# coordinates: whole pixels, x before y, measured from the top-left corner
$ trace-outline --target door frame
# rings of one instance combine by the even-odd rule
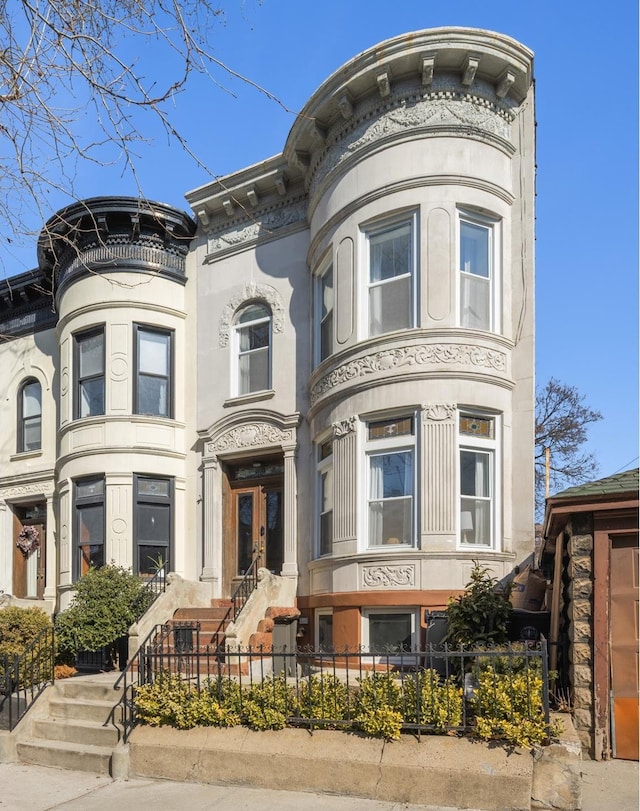
[[[13,516],[13,547],[12,570],[12,594],[21,599],[43,600],[46,583],[46,531],[47,517],[46,500],[39,500],[27,503],[15,503],[11,505]],[[40,535],[38,548],[28,556],[24,555],[17,545],[18,535],[25,526],[38,526]],[[35,555],[36,577],[36,594],[28,594],[28,564],[33,555]],[[39,511],[35,515],[30,517],[28,513],[35,510]]]

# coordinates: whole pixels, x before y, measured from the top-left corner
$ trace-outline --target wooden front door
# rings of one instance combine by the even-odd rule
[[[36,599],[42,600],[44,595],[46,553],[45,546],[46,530],[44,505],[31,505],[26,507],[16,507],[14,511],[13,576],[13,595],[19,598]],[[38,544],[37,548],[28,553],[23,552],[18,545],[21,531],[27,526],[33,528],[37,534]]]
[[[613,734],[615,758],[639,760],[639,693],[638,689],[639,669],[638,665],[639,655],[638,621],[639,599],[639,552],[637,535],[612,537],[610,565],[610,659],[613,712]]]
[[[280,575],[284,558],[284,493],[282,475],[273,475],[250,481],[239,479],[233,480],[233,471],[230,476],[228,493],[229,507],[225,524],[225,591],[230,595],[234,589],[234,583],[238,583],[249,568],[254,557],[258,555],[258,565]]]

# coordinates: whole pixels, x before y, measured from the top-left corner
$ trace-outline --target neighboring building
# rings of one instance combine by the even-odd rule
[[[308,643],[343,645],[420,642],[425,609],[440,608],[465,585],[475,560],[502,577],[533,550],[534,316],[534,239],[535,127],[531,52],[509,37],[476,29],[442,28],[396,37],[357,56],[329,78],[312,96],[291,129],[282,154],[188,193],[198,230],[187,216],[167,207],[118,198],[96,198],[61,212],[45,230],[34,284],[54,284],[57,315],[43,332],[26,331],[0,346],[14,358],[0,424],[15,425],[20,401],[22,434],[29,433],[32,377],[42,385],[42,449],[24,449],[8,435],[0,459],[0,508],[5,510],[0,586],[15,591],[7,549],[26,502],[48,506],[47,597],[66,593],[87,558],[118,561],[137,570],[164,554],[181,575],[210,582],[212,597],[227,598],[256,553],[263,565],[294,583]],[[83,236],[77,254],[46,245],[55,222],[70,237]]]
[[[638,607],[640,599],[639,578],[639,473],[638,468],[568,489],[547,499],[544,527],[543,567],[553,575],[554,587],[551,610],[550,650],[553,658],[558,650],[557,662],[552,660],[551,667],[558,670],[561,684],[569,690],[575,725],[584,747],[594,759],[612,757],[639,760],[639,675]]]

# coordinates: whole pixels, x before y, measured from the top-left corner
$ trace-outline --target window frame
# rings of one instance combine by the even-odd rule
[[[80,560],[82,546],[102,546],[102,567],[105,563],[106,533],[106,481],[104,475],[83,477],[73,481],[73,550],[72,573],[74,583],[85,573]],[[85,544],[80,544],[81,511],[84,508],[101,506],[102,514],[102,538],[101,543]],[[78,488],[83,485],[88,485],[102,483],[102,492],[82,496],[78,496]]]
[[[325,557],[333,554],[335,494],[335,475],[333,449],[334,437],[330,436],[316,443],[316,534],[316,557]],[[323,516],[331,514],[331,535],[328,549],[323,552],[323,539],[322,534]],[[329,510],[323,510],[324,502],[324,478],[330,471],[331,477],[331,490],[330,497],[331,505]],[[323,458],[321,449],[331,442],[331,452]]]
[[[18,388],[18,404],[17,453],[33,453],[42,450],[42,385],[36,377],[31,376],[23,380]],[[36,415],[25,416],[25,394],[27,386],[38,385],[39,393],[39,411]],[[38,444],[34,447],[27,447],[25,432],[28,420],[38,424],[39,432]]]
[[[360,226],[363,261],[362,266],[362,290],[358,333],[360,338],[377,338],[406,329],[413,329],[419,326],[418,310],[419,292],[419,230],[418,211],[414,210],[389,216]],[[410,229],[410,247],[411,253],[408,273],[392,277],[395,279],[408,277],[410,288],[409,292],[410,298],[409,307],[410,323],[392,330],[373,332],[371,328],[371,289],[380,288],[389,283],[389,279],[371,283],[371,239],[404,226],[408,225]]]
[[[83,419],[99,416],[104,416],[106,412],[106,332],[104,324],[83,330],[73,335],[73,355],[74,389],[73,416],[74,420]],[[81,347],[81,342],[99,335],[102,339],[102,368],[100,373],[82,377],[80,373]],[[86,414],[81,414],[82,388],[83,384],[89,380],[99,380],[102,379],[102,411]]]
[[[319,271],[314,277],[314,368],[335,353],[335,268],[332,258],[324,262]],[[332,292],[331,301],[331,307],[323,317],[322,313],[325,299],[324,295],[326,280],[330,274],[332,283],[331,288]],[[331,343],[329,352],[325,355],[323,351],[323,327],[328,321],[331,325],[330,330]]]
[[[410,617],[411,635],[410,651],[418,650],[419,633],[418,608],[414,606],[377,606],[375,607],[363,607],[361,611],[361,627],[362,649],[366,652],[372,652],[371,647],[370,621],[372,617],[383,615],[405,615]],[[377,662],[383,659],[392,662],[398,662],[402,661],[409,664],[411,658],[408,652],[394,652],[384,653],[376,650]]]
[[[133,324],[134,332],[133,344],[134,356],[133,403],[133,413],[142,416],[148,416],[168,419],[172,419],[174,415],[174,352],[175,334],[173,330],[140,323]],[[140,372],[140,336],[144,334],[150,334],[159,335],[167,339],[166,353],[167,367],[167,375],[162,375]],[[167,392],[166,396],[167,402],[166,414],[142,411],[140,407],[140,379],[141,375],[160,380],[166,380]]]
[[[418,499],[419,489],[418,485],[419,467],[418,450],[420,446],[418,441],[419,421],[415,411],[396,414],[370,415],[362,420],[363,443],[364,447],[362,456],[364,467],[362,479],[364,491],[361,501],[364,505],[363,514],[363,552],[389,552],[418,548],[418,524],[419,508]],[[410,452],[412,461],[411,524],[412,540],[408,543],[402,540],[371,545],[370,541],[371,527],[371,515],[370,502],[375,501],[390,501],[392,497],[377,499],[373,499],[371,495],[372,468],[371,458],[398,452]],[[387,422],[399,422],[406,419],[412,419],[412,433],[373,439],[368,438],[369,427],[374,424]]]
[[[501,523],[500,519],[502,478],[500,431],[501,423],[499,414],[461,409],[458,413],[458,423],[457,428],[458,440],[457,463],[457,544],[459,549],[468,551],[473,550],[500,551]],[[482,454],[488,458],[489,473],[488,480],[490,491],[490,496],[480,496],[462,493],[462,456],[464,452]],[[464,532],[468,532],[464,525],[463,514],[470,511],[462,508],[465,499],[489,503],[490,538],[487,544],[467,540]],[[493,421],[493,437],[489,438],[462,433],[460,423],[462,418],[475,418]]]
[[[335,652],[335,646],[333,640],[333,608],[318,608],[315,610],[314,623],[314,640],[315,650],[318,651]],[[320,637],[320,624],[321,618],[331,617],[331,627],[332,635],[331,643],[329,646],[321,644]]]
[[[460,207],[457,211],[457,244],[456,248],[457,260],[457,303],[458,323],[460,328],[477,330],[495,333],[499,333],[502,327],[500,289],[501,291],[501,265],[500,261],[501,243],[501,226],[502,220],[498,217],[483,215]],[[465,323],[463,308],[463,279],[484,278],[462,269],[462,230],[463,224],[485,229],[488,235],[488,246],[487,250],[488,272],[487,282],[489,290],[488,295],[489,318],[487,326],[476,326]]]
[[[139,564],[139,552],[142,547],[153,547],[166,546],[155,540],[152,542],[147,539],[140,539],[140,506],[145,505],[153,505],[165,507],[169,510],[169,518],[168,522],[169,534],[166,545],[167,553],[164,561],[166,574],[169,567],[173,565],[175,531],[174,527],[175,513],[175,481],[173,477],[164,476],[147,473],[135,473],[133,477],[133,570],[135,574],[142,576],[151,576],[154,572],[141,572]],[[151,481],[166,482],[168,486],[168,496],[156,496],[148,494],[140,495],[139,486],[140,481]]]
[[[232,398],[248,397],[272,390],[273,380],[273,312],[271,306],[265,301],[259,299],[244,302],[237,309],[234,315],[232,323],[232,359],[231,382]],[[240,331],[248,327],[267,322],[269,326],[268,333],[267,355],[268,379],[266,388],[256,389],[251,389],[245,392],[240,391],[240,358],[257,350],[240,350]],[[262,306],[268,311],[269,315],[265,317],[241,324],[239,323],[239,319],[244,311],[250,307],[256,305]]]

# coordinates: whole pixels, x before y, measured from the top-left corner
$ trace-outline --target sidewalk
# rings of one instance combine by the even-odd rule
[[[582,811],[607,811],[611,809],[618,811],[638,811],[639,805],[639,766],[638,762],[620,760],[600,761],[602,762],[587,760],[582,762],[582,788],[583,802]]]
[[[392,803],[348,797],[322,795],[307,793],[218,786],[145,779],[117,780],[84,772],[70,771],[18,763],[0,764],[0,811],[108,811],[139,811],[144,808],[156,808],[165,811],[254,811],[299,811],[303,809],[320,809],[324,811],[456,811],[450,808]]]

